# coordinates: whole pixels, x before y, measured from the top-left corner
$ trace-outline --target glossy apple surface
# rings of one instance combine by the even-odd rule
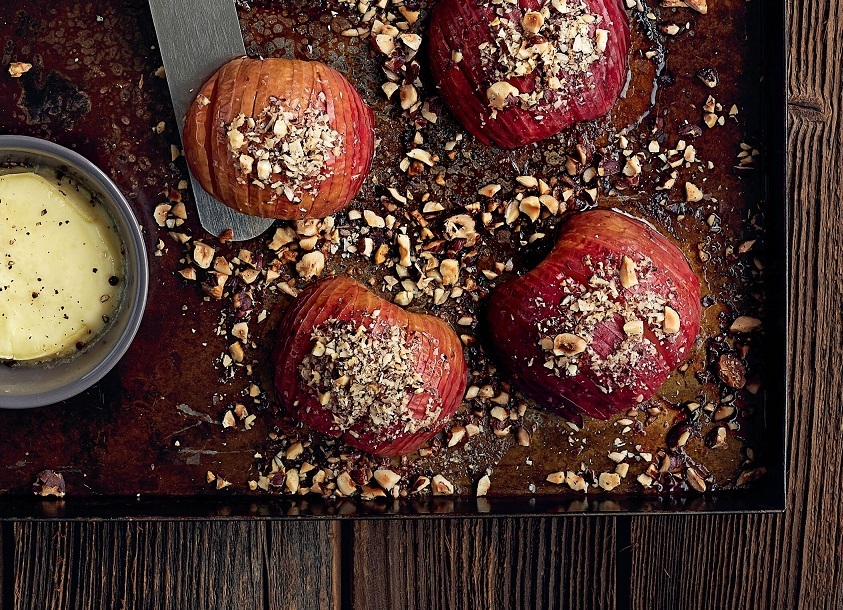
[[[280,326],[274,354],[275,384],[278,399],[292,416],[320,433],[341,438],[345,442],[377,456],[388,457],[410,453],[427,441],[442,428],[461,403],[466,389],[467,371],[460,341],[452,329],[440,318],[408,312],[374,294],[357,282],[344,275],[319,281],[301,293],[286,312]],[[388,337],[398,331],[404,342],[406,360],[418,374],[418,382],[415,388],[388,391],[385,383],[371,383],[367,412],[345,413],[335,400],[323,401],[319,392],[307,383],[318,332],[333,325],[365,326],[368,339]],[[375,420],[384,416],[382,404],[396,402],[403,406],[393,414],[388,414],[393,420],[387,425],[377,425]],[[391,371],[384,359],[378,359],[375,372],[367,371],[368,377],[389,379]],[[368,354],[351,353],[365,359]],[[352,376],[351,383],[361,380]]]
[[[575,215],[562,226],[555,248],[535,269],[498,287],[491,297],[488,316],[493,343],[501,361],[521,389],[539,403],[572,418],[581,412],[601,420],[651,398],[681,361],[689,357],[699,331],[701,311],[699,282],[679,248],[650,226],[620,213],[595,209]]]

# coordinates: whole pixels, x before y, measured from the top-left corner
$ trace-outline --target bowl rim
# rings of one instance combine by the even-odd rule
[[[149,289],[149,262],[141,226],[127,198],[108,175],[91,161],[79,153],[48,140],[29,136],[4,134],[0,138],[0,154],[8,152],[19,152],[40,153],[58,158],[75,168],[114,203],[108,207],[111,214],[118,215],[129,229],[128,234],[120,233],[127,251],[126,259],[135,261],[132,271],[136,276],[137,287],[120,306],[128,313],[126,325],[104,357],[85,375],[67,384],[54,389],[27,395],[11,395],[0,393],[0,409],[25,409],[43,407],[55,404],[82,393],[98,382],[115,367],[131,345],[139,329],[145,312]]]

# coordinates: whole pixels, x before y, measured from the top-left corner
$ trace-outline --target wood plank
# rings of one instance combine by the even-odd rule
[[[524,519],[469,519],[465,520],[363,521],[353,525],[353,566],[351,575],[352,607],[362,609],[398,607],[405,608],[489,609],[534,608],[615,608],[616,568],[615,564],[616,522],[614,518],[566,519]]]
[[[633,546],[619,557],[619,563],[630,562],[630,607],[650,610],[683,608],[694,609],[727,608],[731,609],[790,608],[770,600],[782,600],[773,582],[775,575],[769,572],[779,544],[776,538],[781,532],[775,518],[759,515],[680,516],[636,517],[631,520]]]
[[[266,570],[268,607],[272,610],[339,609],[341,604],[341,524],[337,521],[304,521],[300,522],[273,522],[268,525],[268,564]]]
[[[57,608],[91,609],[112,608],[156,608],[179,610],[186,608],[204,608],[261,609],[265,607],[263,583],[265,556],[266,525],[261,522],[244,523],[228,522],[122,522],[92,523],[44,522],[15,524],[15,599],[17,608],[43,610]]]
[[[793,253],[790,369],[794,373],[791,406],[789,493],[788,510],[784,516],[722,516],[633,520],[631,527],[631,608],[786,608],[829,609],[843,607],[843,561],[838,553],[843,535],[840,479],[843,474],[839,438],[843,407],[843,333],[839,322],[843,299],[839,278],[843,272],[843,242],[839,210],[843,180],[841,161],[843,77],[839,58],[843,52],[843,0],[814,0],[791,3],[789,18],[790,60],[790,166],[788,175],[793,205],[791,246]],[[706,583],[704,596],[694,583]]]
[[[106,608],[145,608],[181,610],[188,608],[206,608],[244,610],[268,608],[290,610],[339,608],[340,591],[339,523],[333,522],[179,522],[21,523],[15,525],[15,596],[17,609],[73,608],[82,610]]]

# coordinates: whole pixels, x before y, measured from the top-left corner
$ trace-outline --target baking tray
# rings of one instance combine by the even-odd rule
[[[763,409],[755,415],[755,432],[762,440],[766,475],[747,489],[660,496],[610,494],[593,496],[512,494],[493,497],[427,497],[374,502],[219,492],[202,480],[205,471],[227,459],[210,466],[203,461],[210,450],[192,443],[175,450],[169,432],[191,436],[210,414],[219,415],[213,388],[206,388],[205,353],[191,329],[215,326],[217,314],[208,307],[182,310],[184,286],[175,281],[180,256],[153,219],[152,212],[185,177],[184,161],[171,155],[171,145],[178,142],[165,83],[155,75],[161,63],[149,11],[144,0],[96,1],[80,6],[58,6],[44,1],[10,0],[0,29],[4,42],[3,62],[30,61],[34,68],[17,81],[7,80],[0,88],[0,130],[47,138],[77,150],[106,170],[130,198],[144,226],[152,263],[150,306],[138,338],[122,364],[100,384],[77,398],[42,410],[0,413],[4,439],[0,446],[0,519],[219,518],[336,518],[353,517],[750,512],[774,512],[784,510],[787,466],[789,222],[786,157],[786,76],[785,3],[721,2],[719,7],[746,13],[746,40],[741,89],[757,102],[745,128],[764,155],[756,177],[766,226],[765,283],[765,338],[760,366],[765,376]],[[313,56],[338,66],[367,91],[366,101],[382,104],[353,52],[345,56],[332,50],[320,58],[319,37],[350,23],[339,13],[331,14],[325,2],[314,2],[297,18],[289,1],[240,6],[241,21],[250,54]],[[33,497],[30,486],[42,469],[60,470],[68,481],[68,496],[60,500]],[[254,438],[231,436],[223,445],[234,456],[256,451]],[[176,411],[180,395],[206,392],[207,412],[188,407]],[[705,24],[706,18],[684,10],[679,18]],[[699,27],[709,37],[718,35],[716,22]],[[160,239],[165,245],[160,257],[155,255]],[[281,28],[280,12],[288,17]]]

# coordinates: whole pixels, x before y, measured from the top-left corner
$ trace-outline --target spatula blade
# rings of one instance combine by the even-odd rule
[[[186,111],[203,84],[220,66],[231,59],[246,54],[234,0],[149,0],[178,126],[181,134]],[[233,232],[232,241],[249,240],[261,234],[273,224],[273,220],[238,213],[209,195],[191,174],[191,182],[201,225],[207,231],[217,236],[229,229]]]

